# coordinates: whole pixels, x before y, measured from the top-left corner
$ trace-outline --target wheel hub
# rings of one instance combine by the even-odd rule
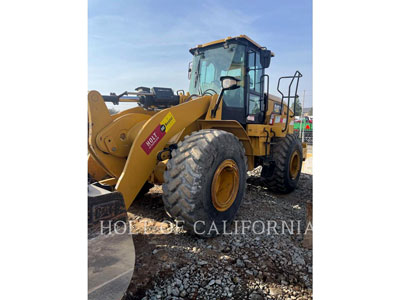
[[[223,212],[229,209],[233,203],[237,195],[239,187],[239,170],[237,165],[235,161],[231,159],[227,159],[222,162],[218,167],[214,174],[211,189],[212,202],[215,208],[219,211]]]
[[[300,170],[301,161],[300,160],[300,155],[298,151],[296,150],[292,155],[290,160],[289,171],[291,179],[295,179],[297,177]]]

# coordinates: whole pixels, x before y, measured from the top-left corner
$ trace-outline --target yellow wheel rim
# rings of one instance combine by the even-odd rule
[[[221,212],[225,211],[229,209],[233,203],[236,197],[239,187],[239,170],[237,164],[231,159],[227,159],[222,162],[218,167],[214,174],[211,188],[211,192],[212,202],[216,210]]]
[[[290,161],[289,170],[291,179],[295,179],[297,177],[300,170],[301,161],[300,160],[300,155],[298,151],[296,150],[292,155],[290,159]]]

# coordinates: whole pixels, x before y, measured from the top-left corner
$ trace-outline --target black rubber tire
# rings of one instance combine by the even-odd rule
[[[239,208],[246,189],[247,167],[247,160],[243,146],[237,137],[231,133],[221,130],[209,129],[195,132],[185,138],[172,153],[167,165],[167,169],[164,174],[163,197],[166,212],[188,231],[203,237],[210,237],[223,232],[223,229],[228,227],[234,218]],[[237,195],[230,208],[223,212],[216,210],[211,199],[211,186],[214,174],[218,166],[226,159],[233,159],[238,166],[239,180],[239,186]],[[216,227],[218,232],[214,231]]]
[[[271,150],[273,163],[269,168],[263,167],[261,174],[265,181],[267,188],[274,192],[281,193],[290,193],[296,188],[300,177],[303,158],[302,155],[302,145],[299,139],[293,134],[289,134],[284,138],[276,138],[273,142],[277,143],[272,146]],[[295,178],[293,180],[290,176],[289,169],[290,160],[292,153],[297,150],[300,152],[300,170]]]

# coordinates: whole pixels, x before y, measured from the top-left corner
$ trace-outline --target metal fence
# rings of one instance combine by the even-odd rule
[[[295,133],[299,138],[300,139],[302,140],[302,138],[301,134],[304,135],[304,142],[305,142],[310,145],[314,144],[313,143],[313,131],[303,131],[300,135],[300,132],[299,131],[295,131]]]

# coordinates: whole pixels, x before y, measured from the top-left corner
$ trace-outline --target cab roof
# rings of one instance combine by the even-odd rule
[[[222,39],[207,43],[198,45],[195,47],[190,49],[189,51],[193,54],[196,49],[205,48],[209,46],[220,44],[224,43],[228,41],[239,40],[245,41],[249,43],[257,48],[261,50],[267,48],[263,47],[245,35],[238,35],[240,36],[232,37],[228,37],[224,39]]]

